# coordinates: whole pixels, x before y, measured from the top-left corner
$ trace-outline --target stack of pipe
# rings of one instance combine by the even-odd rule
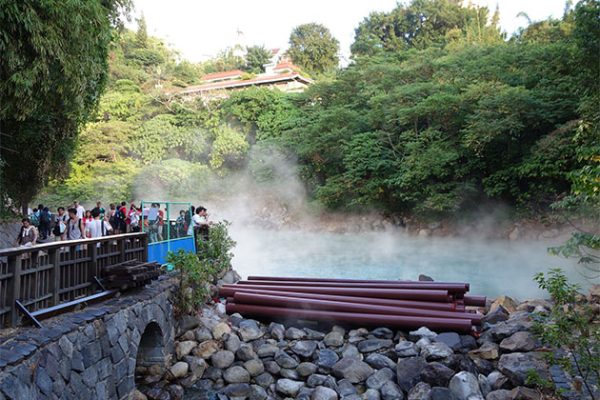
[[[486,297],[465,295],[469,290],[469,283],[373,280],[335,279],[314,278],[250,276],[248,280],[226,285],[220,288],[219,295],[227,299],[226,306],[227,313],[237,313],[259,317],[282,318],[291,318],[358,325],[383,326],[398,328],[418,328],[422,326],[437,330],[449,330],[468,332],[481,324],[481,314],[465,308],[465,306],[485,306]]]

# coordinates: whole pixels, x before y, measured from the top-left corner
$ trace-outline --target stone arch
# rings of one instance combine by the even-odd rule
[[[168,339],[157,321],[150,321],[146,326],[140,339],[137,351],[136,362],[136,372],[135,370],[136,382],[147,376],[152,376],[161,375],[164,373],[168,359],[168,354],[167,345]]]

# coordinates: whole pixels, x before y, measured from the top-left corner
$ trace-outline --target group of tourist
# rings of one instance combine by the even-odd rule
[[[92,209],[85,209],[78,201],[74,201],[71,207],[67,208],[61,206],[56,209],[56,213],[52,213],[50,209],[42,204],[32,210],[27,217],[22,219],[22,225],[17,240],[17,245],[28,247],[40,242],[72,240],[103,237],[113,234],[140,232],[143,224],[144,231],[148,232],[150,243],[164,240],[165,211],[161,209],[159,203],[152,203],[150,207],[142,208],[131,202],[128,209],[127,202],[111,203],[106,210],[99,200]],[[192,206],[190,210],[181,210],[170,234],[171,238],[193,235],[207,241],[209,224],[207,210],[201,206],[196,207]]]

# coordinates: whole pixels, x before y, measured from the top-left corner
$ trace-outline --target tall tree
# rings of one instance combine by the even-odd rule
[[[0,51],[2,58],[0,65],[0,135],[2,139],[0,156],[4,163],[1,170],[2,192],[26,210],[27,205],[48,179],[65,173],[80,127],[90,116],[106,84],[108,72],[107,58],[109,45],[113,36],[113,26],[117,23],[121,10],[130,8],[130,0],[73,0],[59,3],[28,0],[1,0],[0,6]]]
[[[147,26],[145,18],[143,12],[141,16],[137,21],[138,25],[138,28],[136,34],[136,43],[139,47],[143,48],[147,47],[148,41]]]
[[[271,52],[263,46],[252,46],[246,48],[246,64],[244,69],[250,72],[255,73],[259,73],[264,72],[264,64],[268,64],[271,59]]]
[[[320,24],[314,23],[310,23],[297,26],[292,31],[289,41],[290,46],[288,52],[294,63],[307,70],[314,73],[322,73],[335,68],[339,61],[338,54],[339,48],[339,44],[338,40],[334,38],[328,28]]]

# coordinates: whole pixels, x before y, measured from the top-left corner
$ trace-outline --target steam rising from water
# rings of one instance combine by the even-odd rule
[[[531,279],[535,273],[560,265],[572,279],[586,287],[590,283],[579,275],[573,262],[548,255],[547,247],[561,243],[562,239],[555,242],[490,240],[475,238],[416,238],[390,226],[385,231],[341,234],[328,232],[326,227],[331,220],[331,215],[324,215],[321,210],[309,207],[304,186],[298,177],[297,165],[289,157],[271,147],[254,146],[249,157],[249,165],[242,171],[222,178],[207,172],[195,178],[193,189],[166,189],[157,185],[145,185],[138,190],[137,200],[182,200],[206,206],[213,221],[226,219],[232,222],[231,233],[237,244],[233,265],[244,278],[250,275],[294,276],[375,279],[397,279],[416,280],[419,274],[425,274],[441,281],[466,281],[471,283],[471,293],[493,297],[503,294],[511,295],[521,300],[545,296]],[[470,229],[480,233],[492,228],[499,229],[500,222],[504,220],[506,210],[497,208],[480,216]],[[346,224],[354,231],[361,218],[347,218],[342,215],[334,225]]]

